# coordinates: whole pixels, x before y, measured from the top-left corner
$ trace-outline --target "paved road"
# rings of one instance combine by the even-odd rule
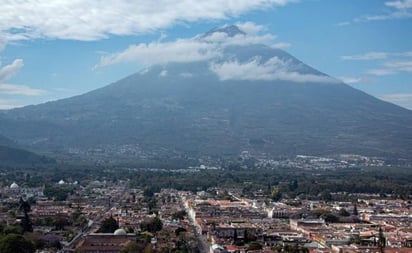
[[[194,221],[194,217],[192,217],[189,209],[184,205],[184,201],[180,195],[181,201],[181,207],[184,208],[186,212],[190,223],[191,223],[192,229],[196,237],[198,245],[198,250],[199,248],[200,253],[209,253],[210,245],[204,236],[199,233],[198,232],[195,225]]]

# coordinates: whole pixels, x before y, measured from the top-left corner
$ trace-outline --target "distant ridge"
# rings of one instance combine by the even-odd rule
[[[48,157],[38,155],[29,151],[17,148],[0,145],[0,168],[4,166],[39,166],[47,164],[51,164],[55,163],[55,159],[46,158]]]

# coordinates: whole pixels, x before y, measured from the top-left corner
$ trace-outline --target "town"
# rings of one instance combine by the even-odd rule
[[[289,197],[284,194],[279,195],[281,187],[271,187],[264,189],[249,187],[250,182],[243,182],[243,187],[212,187],[202,190],[192,191],[163,188],[156,190],[149,188],[134,187],[130,180],[93,180],[81,182],[63,178],[49,185],[33,187],[25,186],[16,181],[1,188],[1,205],[0,214],[2,237],[0,244],[1,252],[12,244],[25,248],[26,252],[103,252],[196,252],[205,253],[230,252],[234,253],[251,252],[323,252],[344,253],[367,252],[412,252],[412,204],[410,200],[370,193],[358,193],[330,192],[328,198],[302,196]]]

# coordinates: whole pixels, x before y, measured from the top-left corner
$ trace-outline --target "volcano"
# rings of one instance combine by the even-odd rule
[[[398,106],[385,102],[349,86],[303,63],[283,50],[262,44],[239,44],[232,43],[221,48],[217,56],[190,62],[171,62],[156,64],[109,85],[82,95],[43,104],[0,112],[0,133],[22,145],[49,150],[67,150],[73,148],[91,148],[120,147],[124,145],[134,145],[144,150],[185,153],[192,156],[213,155],[237,156],[242,151],[276,156],[304,154],[317,155],[328,155],[348,153],[372,156],[406,158],[412,154],[412,112]],[[245,33],[233,25],[219,29],[215,29],[194,39],[208,43],[208,38],[221,34],[233,39]]]

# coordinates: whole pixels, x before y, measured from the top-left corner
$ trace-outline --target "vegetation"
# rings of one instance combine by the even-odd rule
[[[31,211],[31,207],[29,203],[21,198],[20,199],[20,203],[19,210],[23,212],[24,213],[24,217],[22,218],[21,225],[24,233],[25,232],[33,232],[33,229],[31,221],[28,213]]]
[[[110,217],[104,220],[101,225],[99,232],[102,233],[114,233],[119,227],[119,226],[116,220],[111,216]]]
[[[5,146],[0,143],[0,157],[1,165],[18,166],[30,166],[41,165],[54,164],[57,162],[54,160],[22,149],[9,146]]]
[[[182,220],[184,219],[186,215],[186,211],[184,210],[180,210],[182,211],[179,211],[173,214],[172,217],[173,219],[178,220]]]
[[[161,230],[163,226],[162,222],[157,216],[147,221],[143,221],[140,226],[141,226],[142,231],[147,231],[153,233],[154,233]]]
[[[177,164],[171,164],[164,169],[153,171],[146,169],[118,167],[114,166],[66,165],[59,167],[49,167],[20,169],[5,167],[0,169],[5,175],[0,181],[4,185],[9,185],[13,182],[22,182],[21,186],[40,187],[46,184],[45,193],[50,199],[63,200],[73,191],[73,186],[66,185],[62,186],[49,182],[57,182],[63,178],[69,178],[84,185],[94,180],[107,181],[129,180],[130,187],[145,188],[144,194],[148,202],[153,200],[152,196],[162,188],[174,188],[178,190],[186,190],[193,191],[206,190],[211,187],[242,187],[244,196],[252,196],[258,190],[263,190],[264,194],[276,201],[286,196],[290,198],[320,199],[325,201],[346,199],[347,200],[357,200],[353,193],[369,193],[378,194],[382,197],[388,196],[408,199],[412,194],[412,186],[408,179],[412,176],[412,172],[408,166],[374,167],[359,167],[334,170],[327,170],[307,171],[297,168],[288,168],[258,167],[251,162],[247,168],[242,162],[222,162],[220,170],[202,170],[195,172],[187,171],[177,172],[172,169],[180,166]],[[341,192],[341,196],[331,195],[335,192]],[[153,202],[148,208],[154,208],[157,204]]]
[[[145,249],[141,247],[140,248],[138,243],[134,241],[132,241],[130,242],[124,246],[124,247],[121,251],[121,253],[136,253],[140,252]]]
[[[35,247],[33,243],[21,235],[13,234],[9,234],[2,237],[1,236],[0,243],[0,252],[3,253],[34,253],[35,251]]]
[[[46,196],[51,199],[58,201],[63,201],[67,199],[68,194],[72,192],[72,190],[70,186],[60,186],[62,185],[56,186],[46,185],[44,192],[45,196]]]
[[[279,245],[273,248],[279,252],[297,253],[309,253],[309,250],[301,245],[295,244],[291,245],[287,244],[283,245]]]

